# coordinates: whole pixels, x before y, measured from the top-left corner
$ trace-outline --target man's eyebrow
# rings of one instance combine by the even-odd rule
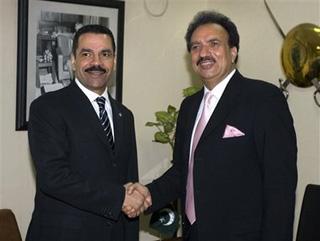
[[[192,41],[191,43],[190,41],[190,46],[195,45],[193,44],[198,44],[200,42],[198,41]]]
[[[93,52],[93,50],[89,48],[83,48],[79,50],[79,53],[89,52]],[[107,49],[103,49],[99,52],[108,53],[113,53],[114,52],[113,49],[109,48],[105,48]]]
[[[208,42],[213,41],[217,41],[221,42],[221,39],[220,39],[216,37],[211,37],[213,38],[210,38],[206,41]]]
[[[101,52],[112,52],[114,51],[110,48],[105,49],[101,50]]]
[[[207,38],[209,39],[205,40],[205,42],[216,41],[220,41],[222,40],[216,37],[210,37],[212,38]],[[201,41],[196,40],[191,42],[190,41],[190,45],[200,43]]]
[[[83,48],[82,49],[81,48],[79,52],[81,53],[82,52],[92,52],[92,50],[88,48]]]

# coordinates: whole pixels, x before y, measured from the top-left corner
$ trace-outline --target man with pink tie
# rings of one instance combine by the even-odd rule
[[[205,11],[198,13],[190,24],[185,37],[190,55],[193,69],[202,79],[204,86],[202,90],[184,100],[181,105],[178,119],[172,167],[162,176],[145,187],[135,183],[128,191],[135,189],[152,199],[151,211],[157,210],[176,198],[181,198],[184,240],[193,241],[292,241],[292,236],[297,176],[296,162],[297,154],[296,138],[293,122],[286,100],[278,88],[269,83],[243,77],[236,68],[239,49],[239,36],[236,26],[228,17],[213,11]],[[127,209],[128,214],[134,217],[134,211]]]

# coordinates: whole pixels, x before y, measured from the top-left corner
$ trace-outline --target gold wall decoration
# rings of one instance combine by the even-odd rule
[[[289,82],[298,87],[306,87],[315,86],[316,90],[314,93],[314,98],[317,104],[320,108],[320,104],[317,98],[317,95],[320,95],[320,88],[319,84],[320,78],[320,27],[314,24],[308,23],[303,23],[296,26],[289,31],[285,38],[283,42],[281,54],[281,61],[284,72],[286,77]]]
[[[293,28],[285,35],[270,8],[266,0],[263,1],[271,18],[279,32],[284,39],[281,52],[281,60],[282,66],[287,80],[279,79],[280,88],[287,99],[289,94],[287,87],[290,83],[298,87],[303,87],[301,88],[309,87],[313,85],[316,89],[313,96],[316,104],[320,107],[320,31],[320,27],[311,23],[303,23],[298,25]]]

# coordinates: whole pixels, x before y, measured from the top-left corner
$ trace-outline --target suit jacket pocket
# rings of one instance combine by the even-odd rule
[[[41,214],[40,218],[40,222],[42,226],[55,227],[62,227],[74,229],[81,229],[82,225],[82,218],[75,215],[61,214],[49,213],[45,213],[47,214]]]
[[[82,241],[82,219],[74,215],[56,214],[50,213],[40,215],[40,232],[41,240],[51,241]]]
[[[255,218],[249,217],[244,217],[240,218],[236,218],[231,221],[231,227],[232,233],[236,234],[251,233],[260,233],[261,227],[261,221],[259,218],[253,217]]]

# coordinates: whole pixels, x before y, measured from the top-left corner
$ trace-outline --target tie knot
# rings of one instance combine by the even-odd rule
[[[105,101],[106,101],[105,97],[101,96],[102,97],[97,97],[96,100],[97,104],[98,102],[99,108],[103,108],[104,110],[105,105]]]
[[[210,107],[212,103],[212,99],[214,96],[211,92],[207,92],[204,97],[204,106],[205,104],[206,108],[210,108]]]

